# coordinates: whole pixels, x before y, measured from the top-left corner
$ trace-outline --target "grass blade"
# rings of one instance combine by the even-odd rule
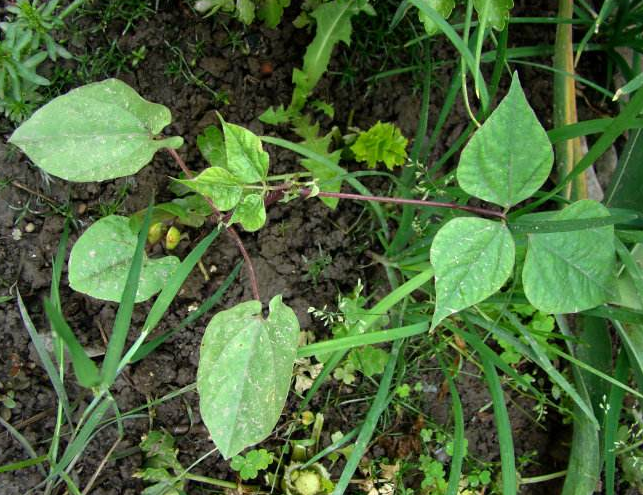
[[[607,403],[608,407],[607,413],[605,419],[603,448],[605,479],[605,491],[606,495],[615,495],[616,449],[617,431],[625,393],[623,389],[619,387],[612,386]],[[615,367],[615,379],[620,382],[624,382],[628,379],[629,365],[626,351],[622,349],[618,355]]]
[[[72,424],[71,419],[71,410],[67,394],[65,388],[56,368],[47,351],[44,343],[40,335],[36,329],[30,317],[19,292],[20,291],[16,291],[19,310],[24,324],[36,351],[57,395],[58,399],[62,405],[70,425]]]
[[[617,206],[634,209],[638,211],[643,211],[643,194],[641,194],[641,185],[643,182],[643,168],[640,163],[643,163],[643,129],[640,128],[632,132],[619,158],[616,170],[606,193],[604,203],[608,206]]]
[[[371,439],[380,417],[388,405],[389,399],[389,391],[396,368],[399,355],[405,340],[397,340],[393,345],[375,397],[368,412],[349,457],[339,479],[331,495],[342,495],[347,488]]]
[[[514,450],[511,426],[499,377],[495,367],[485,356],[481,355],[481,361],[483,365],[485,377],[491,395],[498,438],[500,447],[502,482],[502,495],[515,495],[517,491],[517,481]]]
[[[44,455],[38,457],[0,466],[0,474],[7,472],[15,471],[27,468],[36,465],[40,464],[48,460],[48,456]]]
[[[129,330],[136,297],[143,260],[145,245],[147,241],[147,234],[150,226],[153,208],[151,203],[147,210],[143,224],[139,233],[136,247],[128,274],[127,280],[115,319],[102,368],[101,384],[104,389],[108,389],[115,380],[122,353]]]
[[[614,118],[602,118],[600,119],[587,120],[572,124],[566,125],[552,129],[547,132],[550,141],[554,144],[568,139],[595,134],[603,133],[613,122]],[[632,120],[630,129],[639,129],[643,128],[643,119],[637,118]],[[608,191],[606,205],[610,206],[610,194]],[[619,176],[617,172],[615,177]],[[643,136],[641,137],[643,141]]]
[[[0,423],[21,445],[30,457],[35,460],[40,458],[35,451],[28,440],[17,430],[9,423],[0,416]],[[40,463],[36,464],[37,468],[42,475],[46,477],[46,472]]]
[[[83,387],[90,388],[97,386],[100,382],[100,375],[97,366],[88,356],[84,349],[79,342],[58,308],[49,300],[45,298],[44,303],[45,311],[56,334],[64,341],[71,356],[74,371],[79,382]]]

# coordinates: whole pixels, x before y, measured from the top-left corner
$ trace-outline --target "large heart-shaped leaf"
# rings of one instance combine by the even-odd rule
[[[135,90],[119,80],[110,79],[104,81],[83,86],[53,100],[36,112],[14,132],[9,141],[22,149],[36,165],[52,175],[71,181],[83,182],[107,180],[136,173],[151,160],[155,152],[164,147],[179,148],[184,140],[178,136],[160,140],[155,138],[171,121],[170,111],[165,106],[148,102],[138,95]]]
[[[498,291],[511,275],[515,259],[515,245],[509,229],[502,223],[480,218],[455,218],[443,226],[437,233],[431,246],[430,259],[435,271],[436,297],[436,306],[431,325],[433,329],[446,317],[481,301]]]
[[[202,341],[197,379],[197,387],[200,398],[200,412],[215,444],[226,459],[235,455],[248,446],[259,442],[268,436],[278,421],[286,400],[295,359],[299,333],[299,324],[293,311],[283,303],[280,296],[276,296],[269,304],[270,312],[268,318],[264,319],[261,314],[261,303],[255,300],[242,303],[228,310],[220,312],[214,316],[207,327]]]
[[[482,199],[508,208],[528,198],[541,187],[549,175],[554,161],[553,149],[545,131],[527,101],[516,72],[513,78],[509,92],[484,124],[478,129],[462,152],[457,171],[457,178],[460,185],[467,193]]]
[[[448,19],[455,6],[455,0],[428,0],[428,6],[437,11],[444,19]],[[418,15],[420,20],[423,24],[426,32],[428,36],[433,36],[439,32],[439,27],[431,18],[421,11],[418,11]]]
[[[212,167],[221,167],[226,168],[226,158],[224,137],[222,131],[217,127],[212,125],[205,128],[203,134],[197,135],[197,145],[202,155]]]
[[[128,217],[111,215],[96,222],[83,233],[71,250],[68,268],[69,283],[72,289],[99,299],[120,302],[137,243],[137,237],[130,228]],[[148,299],[161,290],[178,265],[180,260],[172,255],[157,259],[150,259],[145,254],[135,302],[140,302]]]
[[[604,303],[614,290],[615,247],[614,240],[614,227],[610,225],[591,229],[556,233],[528,235],[528,249],[522,276],[525,295],[533,306],[546,313],[572,313],[588,309]],[[609,216],[609,211],[598,202],[591,200],[581,200],[553,215],[552,220],[568,220]]]

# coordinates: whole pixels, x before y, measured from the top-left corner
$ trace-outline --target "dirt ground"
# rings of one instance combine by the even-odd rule
[[[92,50],[115,38],[124,54],[145,45],[148,53],[135,69],[117,75],[147,99],[169,106],[175,119],[166,132],[185,136],[187,145],[179,151],[194,171],[205,166],[195,146],[197,134],[216,120],[216,109],[230,122],[246,126],[256,133],[292,138],[285,129],[264,125],[256,118],[269,106],[290,101],[292,69],[299,65],[311,34],[293,28],[287,20],[277,32],[256,26],[245,30],[241,46],[231,45],[224,24],[197,18],[187,7],[161,1],[159,12],[137,23],[122,37],[123,25],[110,25],[104,33],[86,34],[71,48]],[[316,201],[299,201],[270,208],[267,226],[255,235],[242,236],[255,264],[264,303],[279,292],[296,312],[302,328],[315,331],[321,338],[328,331],[309,317],[308,308],[335,305],[337,292],[347,293],[361,278],[368,294],[380,294],[387,289],[384,277],[367,253],[376,244],[371,223],[358,204],[343,201],[335,212]],[[26,188],[10,186],[0,189],[0,296],[18,288],[38,329],[48,330],[42,314],[42,300],[49,290],[51,263],[64,222],[48,203],[71,203],[83,228],[99,218],[100,206],[118,199],[123,186],[129,188],[121,210],[125,215],[145,207],[154,193],[158,201],[169,200],[168,177],[179,173],[173,162],[163,153],[134,177],[94,184],[70,184],[57,179],[49,182],[14,149],[5,143],[10,131],[7,121],[1,127],[7,131],[0,145],[1,177],[15,179]],[[0,305],[0,383],[20,382],[10,422],[33,444],[43,450],[53,430],[55,395],[33,349],[13,299]],[[369,66],[350,84],[342,85],[340,76],[326,76],[316,92],[321,98],[335,104],[335,122],[343,125],[352,110],[355,125],[365,128],[379,120],[395,122],[409,138],[413,136],[420,106],[412,76],[396,76],[368,84]],[[195,381],[198,349],[207,318],[180,333],[139,364],[132,366],[117,382],[113,390],[122,412]],[[548,419],[548,432],[535,426],[525,413],[534,405],[520,396],[511,396],[510,412],[518,456],[536,449],[541,468],[549,473],[565,467],[565,441],[570,433],[555,416]],[[154,427],[177,433],[180,460],[186,465],[213,448],[199,417],[197,395],[192,392],[156,407],[150,414]],[[211,274],[209,282],[195,269],[157,331],[172,329],[187,313],[188,307],[212,293],[240,259],[237,248],[222,235],[202,260]],[[465,409],[466,433],[472,453],[486,460],[499,460],[492,412],[480,409],[490,400],[483,381],[466,375],[458,382]],[[105,347],[101,330],[109,331],[115,315],[116,306],[71,291],[63,274],[62,297],[65,315],[84,345],[100,354]],[[131,476],[141,465],[140,453],[107,463],[91,494],[140,494],[143,484]],[[195,43],[202,42],[194,69],[212,89],[227,95],[228,105],[214,102],[211,94],[180,77],[167,76],[167,67],[177,58],[165,41],[181,49],[189,60],[194,54]],[[551,127],[551,77],[524,67],[520,74],[530,100],[546,128]],[[413,455],[413,417],[401,417],[396,430],[380,437],[367,455]],[[325,414],[328,433],[358,423],[365,412],[365,402],[332,408],[323,406],[327,390],[323,388],[313,406]],[[116,436],[109,427],[99,435],[76,465],[81,487],[85,485]],[[15,474],[0,474],[0,491],[4,495],[22,494],[42,479],[34,467]],[[450,423],[449,400],[427,394],[416,406],[439,424]],[[439,156],[464,128],[469,120],[460,105],[447,121],[443,137],[432,157]],[[523,45],[552,42],[554,28],[517,28],[511,43]],[[453,67],[448,64],[436,71],[436,85],[432,97],[430,123],[436,119]],[[126,435],[116,452],[135,447],[151,425],[149,417],[128,421]],[[25,458],[25,451],[4,430],[0,430],[0,465]],[[240,282],[232,286],[217,309],[227,308],[252,296],[243,270]],[[225,462],[213,455],[194,471],[213,477],[236,479]],[[272,174],[298,170],[294,155],[270,147]],[[528,11],[518,5],[515,15],[549,15],[555,2],[532,2]],[[323,254],[331,260],[316,281],[311,280],[310,262]],[[439,41],[434,47],[436,60],[453,58],[453,51]],[[140,326],[150,306],[148,302],[137,306],[132,326]],[[351,49],[344,46],[334,58],[333,69],[342,71],[342,55],[351,56]],[[72,388],[71,399],[86,403],[91,399],[78,388]],[[521,493],[547,493],[558,485],[541,485]],[[443,378],[437,371],[423,378],[439,387]],[[296,409],[298,401],[292,393],[284,419]],[[269,61],[273,68],[271,75],[263,74],[260,66]],[[190,243],[182,241],[176,254],[185,255]],[[196,484],[190,484],[189,493],[206,493]],[[273,446],[283,431],[279,429],[267,443]],[[192,240],[204,232],[187,229]],[[387,185],[376,181],[368,185],[376,190]],[[230,29],[241,32],[239,24],[229,21]],[[350,387],[333,392],[350,396]],[[80,233],[75,230],[70,238],[72,244]],[[79,21],[90,26],[92,17]]]

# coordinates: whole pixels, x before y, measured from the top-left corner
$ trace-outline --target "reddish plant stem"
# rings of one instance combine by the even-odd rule
[[[481,216],[494,217],[506,220],[506,215],[502,212],[477,207],[462,205],[456,203],[400,198],[396,198],[377,196],[372,196],[348,193],[320,192],[316,196],[323,197],[346,199],[350,199],[360,201],[370,201],[386,203],[401,204],[409,204],[418,206],[454,209],[471,212]],[[311,189],[304,188],[299,190],[300,196],[308,196],[312,193]]]
[[[233,239],[244,259],[254,299],[260,300],[260,294],[254,266],[242,240],[236,231],[231,225],[226,228],[227,234]],[[193,174],[187,167],[185,163],[175,150],[167,147],[166,149],[189,179],[195,178]],[[225,222],[229,219],[229,215],[225,215],[217,209],[211,199],[204,196],[204,199],[208,202],[212,209],[215,218],[217,222]]]

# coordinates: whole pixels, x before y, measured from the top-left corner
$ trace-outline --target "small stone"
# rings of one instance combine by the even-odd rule
[[[85,203],[80,203],[77,208],[77,213],[80,215],[84,214],[86,212],[87,208],[87,204]]]
[[[12,231],[11,235],[14,241],[18,241],[21,240],[22,236],[22,231],[18,228],[14,228]]]
[[[24,229],[26,233],[31,233],[35,231],[35,226],[32,222],[28,222],[30,223],[27,223]]]

